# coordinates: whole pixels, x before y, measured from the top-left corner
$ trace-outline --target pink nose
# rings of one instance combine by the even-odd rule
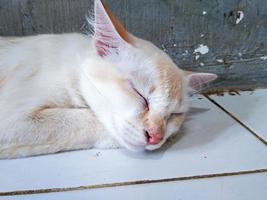
[[[163,137],[163,134],[160,132],[147,132],[148,136],[148,143],[153,145],[158,144],[162,141]]]

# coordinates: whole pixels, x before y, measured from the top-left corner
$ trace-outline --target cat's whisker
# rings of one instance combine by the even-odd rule
[[[197,87],[201,88],[197,90],[195,90],[191,92],[190,93],[191,96],[196,95],[200,93],[204,90],[208,88],[209,87],[209,83],[206,83],[205,86],[204,86],[200,84],[197,85]]]
[[[145,135],[141,135],[143,134],[142,130],[137,130],[137,128],[133,124],[128,121],[124,120],[121,120],[123,121],[118,124],[120,124],[119,128],[120,127],[122,131],[123,137],[127,136],[127,139],[131,138],[137,142],[140,143],[145,143],[146,141]]]

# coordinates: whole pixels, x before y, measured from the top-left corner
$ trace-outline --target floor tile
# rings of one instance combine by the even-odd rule
[[[261,137],[267,142],[267,121],[266,117],[267,109],[267,89],[259,89],[252,92],[251,91],[245,92],[241,92],[240,94],[242,95],[232,95],[226,94],[223,96],[214,96],[216,95],[209,96],[218,103],[225,108],[236,117],[244,123]]]
[[[0,197],[1,200],[37,200],[41,199],[52,200],[70,200],[77,199],[81,200],[94,199],[110,199],[145,200],[149,199],[158,200],[190,200],[194,199],[201,200],[238,200],[265,199],[267,195],[267,172],[262,174],[255,174],[236,176],[225,177],[204,179],[185,181],[151,184],[137,185],[120,187],[77,191],[72,192],[54,193],[32,195],[7,197]]]
[[[263,168],[267,168],[267,148],[245,129],[237,123],[220,109],[205,98],[200,99],[195,98],[192,103],[193,107],[184,128],[180,133],[177,142],[169,147],[156,152],[130,153],[125,150],[93,150],[79,151],[43,156],[22,159],[6,160],[0,160],[0,192],[19,190],[50,188],[77,187],[77,186],[119,182],[139,180],[157,179],[186,176],[215,173],[230,172],[244,170],[250,170]]]

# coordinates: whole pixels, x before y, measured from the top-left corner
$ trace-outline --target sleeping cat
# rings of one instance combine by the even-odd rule
[[[94,35],[72,34],[42,35],[18,38],[12,37],[0,37],[0,158],[11,158],[51,153],[68,150],[91,148],[113,148],[124,147],[130,150],[153,150],[158,148],[174,133],[178,131],[184,120],[188,107],[188,90],[197,90],[204,84],[217,78],[216,74],[186,72],[178,68],[165,53],[149,42],[136,37],[126,31],[123,27],[114,17],[101,0],[95,0],[95,9],[93,25]]]

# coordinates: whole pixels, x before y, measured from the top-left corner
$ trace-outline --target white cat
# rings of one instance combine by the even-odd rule
[[[132,150],[151,150],[159,148],[169,136],[178,131],[184,120],[188,107],[188,97],[187,93],[189,89],[199,89],[201,85],[215,79],[217,75],[206,73],[189,73],[178,68],[166,54],[151,43],[138,38],[128,33],[114,17],[101,0],[95,0],[94,36],[79,34],[41,35],[29,37],[15,38],[0,37],[0,158],[11,158],[50,153],[67,150],[90,148],[114,148],[122,146]]]

